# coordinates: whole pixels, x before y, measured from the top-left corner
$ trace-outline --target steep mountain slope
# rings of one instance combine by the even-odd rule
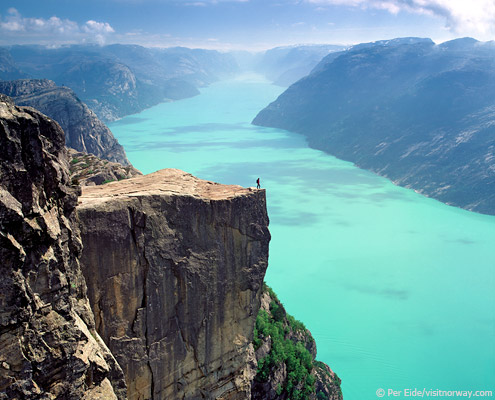
[[[333,45],[300,45],[298,46],[277,47],[266,51],[260,58],[255,67],[255,69],[263,74],[277,85],[284,86],[289,86],[298,80],[310,73],[313,68],[319,63],[321,59],[331,53],[343,50],[343,46]]]
[[[54,48],[27,45],[2,48],[3,52],[7,52],[20,70],[31,77],[54,80],[58,85],[69,86],[103,121],[111,121],[126,115],[137,112],[167,99],[173,100],[193,96],[199,93],[197,88],[213,82],[224,76],[228,76],[237,71],[237,65],[231,56],[214,51],[182,48],[160,49],[151,49],[133,45],[112,45],[108,46],[86,45],[77,45]]]
[[[93,154],[105,159],[123,164],[130,165],[123,148],[118,142],[110,131],[85,104],[80,101],[72,90],[66,87],[57,87],[54,82],[47,80],[26,80],[0,81],[0,93],[6,94],[14,100],[17,105],[28,106],[35,108],[59,123],[65,133],[66,145],[80,151]]]
[[[294,84],[275,101],[259,113],[252,123],[285,129],[305,134],[310,145],[389,178],[399,185],[409,187],[447,203],[484,213],[495,214],[495,45],[491,42],[483,43],[467,38],[436,45],[429,39],[406,38],[360,45],[340,53],[333,54],[322,60],[310,75]]]

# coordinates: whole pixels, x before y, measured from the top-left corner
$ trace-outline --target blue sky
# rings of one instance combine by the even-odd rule
[[[35,43],[54,45],[69,43],[131,43],[158,47],[180,46],[222,49],[246,49],[257,50],[283,45],[308,43],[350,44],[408,36],[430,37],[437,42],[465,36],[470,36],[483,41],[495,39],[495,0],[83,0],[10,0],[4,0],[0,9],[0,45]]]

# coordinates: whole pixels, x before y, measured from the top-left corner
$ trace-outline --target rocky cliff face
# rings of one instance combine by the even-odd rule
[[[255,319],[258,312],[263,279],[267,266],[269,235],[264,191],[216,184],[198,179],[178,170],[163,170],[153,174],[100,186],[84,188],[78,209],[84,247],[82,261],[98,331],[122,366],[127,380],[129,399],[248,399],[251,395],[251,383],[257,369],[252,342]]]
[[[81,243],[73,222],[77,200],[77,190],[69,185],[68,164],[63,132],[58,124],[32,109],[16,107],[4,95],[0,95],[0,275],[0,399],[124,399],[126,390],[122,372],[94,328],[94,320],[86,294],[86,287],[78,261],[81,250]]]
[[[0,92],[13,98],[16,104],[35,108],[59,123],[66,135],[66,145],[80,151],[93,154],[101,158],[127,165],[130,165],[123,148],[118,142],[110,131],[84,103],[80,101],[72,90],[66,87],[57,87],[53,81],[47,80],[22,79],[22,80],[0,82]]]

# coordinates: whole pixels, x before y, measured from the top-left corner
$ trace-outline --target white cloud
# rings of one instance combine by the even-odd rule
[[[89,42],[93,42],[104,43],[108,35],[114,33],[114,29],[106,22],[99,22],[91,20],[80,26],[77,22],[67,19],[63,19],[53,16],[48,19],[23,17],[15,8],[10,8],[5,16],[0,18],[0,36],[3,42],[16,43],[38,43],[42,40],[51,44],[58,43]]]
[[[445,18],[446,27],[456,34],[470,35],[480,34],[485,37],[488,35],[495,36],[495,0],[303,0],[319,6],[324,5],[337,5],[353,7],[359,7],[365,9],[383,9],[393,14],[397,14],[401,11],[423,14]]]
[[[98,22],[93,20],[89,20],[83,25],[82,30],[87,33],[96,33],[101,34],[108,33],[112,33],[116,32],[114,30],[108,23],[104,22]]]

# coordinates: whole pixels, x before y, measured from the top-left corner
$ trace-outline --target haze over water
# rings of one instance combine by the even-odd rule
[[[222,183],[254,187],[257,176],[266,190],[272,237],[266,281],[277,293],[289,312],[306,325],[316,339],[319,359],[327,363],[343,380],[344,400],[376,399],[376,389],[495,390],[495,217],[478,214],[451,207],[394,185],[387,180],[316,150],[310,149],[302,136],[281,130],[252,126],[250,122],[260,110],[277,97],[284,90],[254,77],[216,83],[202,90],[202,94],[190,99],[162,104],[114,123],[110,127],[135,167],[146,173],[163,168],[180,168],[201,178]]]

